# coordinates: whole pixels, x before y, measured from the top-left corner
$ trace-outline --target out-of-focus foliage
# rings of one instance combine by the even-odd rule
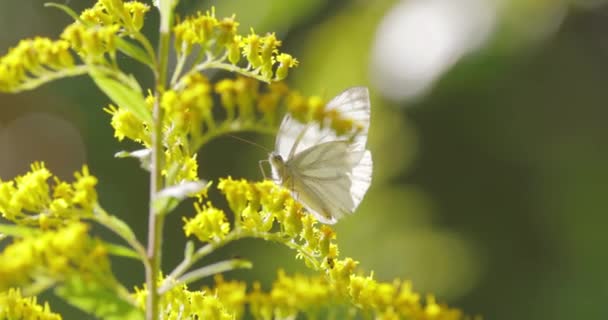
[[[373,97],[370,143],[375,162],[374,182],[358,213],[337,225],[343,254],[360,257],[363,264],[376,270],[376,279],[390,280],[397,275],[408,275],[415,287],[436,294],[490,319],[544,319],[603,318],[608,287],[601,272],[608,266],[608,256],[599,245],[608,240],[602,228],[607,223],[605,189],[608,184],[608,154],[606,120],[608,45],[606,41],[608,7],[601,0],[493,0],[271,1],[214,1],[219,15],[235,13],[243,25],[252,25],[258,33],[277,29],[289,51],[306,63],[293,73],[293,85],[306,93],[326,92],[327,98],[352,85],[371,85]],[[75,87],[55,85],[30,98],[1,96],[0,106],[21,105],[24,111],[49,110],[57,120],[69,119],[83,134],[83,138],[69,132],[56,141],[74,140],[56,165],[72,165],[71,172],[84,162],[71,160],[86,155],[97,172],[123,170],[122,180],[99,186],[101,197],[113,197],[120,210],[142,212],[123,196],[138,175],[129,171],[123,162],[118,168],[108,167],[106,155],[117,148],[108,139],[84,150],[81,141],[108,134],[109,128],[95,120],[104,114],[71,106],[84,103],[99,105],[89,96],[94,87],[81,82]],[[0,47],[4,51],[19,38],[36,34],[52,34],[65,22],[58,13],[42,8],[37,0],[0,3],[0,28],[29,34],[2,33]],[[231,150],[213,145],[201,153],[206,175],[221,176],[220,165],[233,164],[244,175],[259,177],[256,161],[265,154],[251,150],[250,168],[243,168],[243,158],[232,160],[251,147],[230,142]],[[229,255],[256,249],[258,270],[277,268],[277,260],[289,257],[275,246],[250,245],[228,248]],[[0,115],[0,128],[12,128],[19,115],[5,107]],[[391,28],[391,14],[405,13],[404,19],[392,19],[414,29]],[[181,5],[184,12],[210,3],[184,0]],[[8,156],[0,160],[0,177],[12,177],[15,172],[5,171]],[[221,160],[204,159],[206,152],[227,155]],[[387,91],[382,85],[398,83],[400,79],[406,84]],[[24,154],[23,148],[12,145],[10,154]],[[396,78],[380,81],[388,69]],[[7,139],[0,134],[0,144],[4,150]],[[168,259],[177,259],[178,253],[167,252]],[[67,124],[47,121],[62,128]],[[39,130],[56,131],[38,125]],[[134,215],[133,222],[145,219]]]

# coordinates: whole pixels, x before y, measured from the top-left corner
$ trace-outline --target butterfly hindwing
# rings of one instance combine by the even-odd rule
[[[302,201],[305,205],[309,202],[308,209],[314,211],[320,216],[338,218],[346,214],[351,214],[359,203],[362,197],[352,194],[354,169],[361,161],[364,156],[364,152],[352,150],[352,145],[347,141],[342,140],[323,143],[312,147],[296,155],[286,163],[292,179],[295,193],[301,198],[310,197],[309,201]],[[328,220],[323,222],[330,223]]]

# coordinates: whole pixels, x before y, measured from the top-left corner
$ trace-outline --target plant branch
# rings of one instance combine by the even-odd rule
[[[250,70],[228,63],[223,62],[223,59],[219,59],[217,60],[213,60],[202,63],[196,66],[194,70],[199,71],[199,72],[208,69],[220,69],[240,74],[249,77],[253,78],[265,83],[270,83],[270,81],[258,73],[257,70]]]
[[[230,259],[205,266],[185,274],[176,280],[174,281],[167,281],[158,289],[160,295],[170,290],[174,287],[181,284],[187,284],[201,279],[209,276],[224,272],[229,271],[236,269],[247,268],[251,268],[252,266],[251,262],[241,259]]]
[[[109,214],[102,208],[98,206],[95,208],[93,218],[95,221],[113,232],[120,237],[126,242],[136,251],[138,255],[147,270],[150,266],[147,257],[145,248],[136,238],[136,237],[129,227],[122,221],[115,217]]]
[[[222,239],[213,243],[209,243],[202,247],[192,254],[187,251],[185,258],[170,274],[164,281],[158,293],[167,292],[166,288],[171,285],[171,281],[175,282],[175,279],[181,280],[185,278],[188,279],[187,275],[192,273],[185,273],[189,268],[197,262],[217,249],[231,242],[245,238],[257,238],[275,242],[286,246],[297,251],[316,269],[320,269],[321,264],[317,259],[314,254],[299,244],[290,239],[286,239],[278,234],[265,232],[251,231],[240,229],[234,229]]]
[[[12,93],[17,93],[22,91],[29,90],[33,89],[45,83],[53,81],[61,78],[68,77],[76,76],[85,74],[89,71],[88,66],[84,65],[78,65],[68,69],[56,70],[51,70],[33,78],[29,78],[25,81],[19,86],[9,91]]]

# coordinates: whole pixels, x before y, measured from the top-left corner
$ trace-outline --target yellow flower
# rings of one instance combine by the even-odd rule
[[[192,135],[196,138],[202,134],[203,125],[206,124],[208,129],[214,127],[215,124],[211,110],[213,106],[213,101],[211,95],[211,87],[206,77],[199,73],[195,73],[182,79],[182,87],[178,90],[170,90],[165,92],[161,99],[161,106],[166,111],[167,126],[171,130],[170,134],[183,136]]]
[[[257,68],[262,65],[263,61],[260,55],[260,51],[261,41],[260,36],[255,33],[252,29],[250,34],[246,37],[242,39],[244,46],[243,54],[247,59],[252,68]]]
[[[125,10],[129,12],[130,23],[128,24],[133,27],[134,31],[139,31],[143,27],[144,23],[145,14],[150,10],[150,6],[146,4],[140,2],[134,1],[129,1],[124,4]]]
[[[186,285],[178,285],[173,287],[162,295],[159,304],[159,312],[166,319],[194,319],[217,320],[232,320],[237,319],[234,314],[224,303],[218,296],[206,291],[190,291]],[[148,294],[147,288],[145,286],[141,289],[135,288],[134,298],[139,308],[144,309],[146,298]],[[159,285],[165,280],[161,275],[159,281]]]
[[[240,319],[244,314],[244,308],[247,301],[246,285],[244,282],[236,281],[226,281],[222,275],[215,275],[215,286],[212,288],[207,287],[202,290],[216,297],[222,302],[228,312],[234,314],[236,319]]]
[[[17,239],[0,253],[0,291],[12,287],[26,284],[39,278],[54,279],[60,281],[74,275],[85,276],[91,276],[99,281],[107,281],[111,279],[109,259],[105,250],[99,242],[89,237],[88,232],[88,226],[82,223],[72,223],[60,229],[42,232],[21,239]]]
[[[276,59],[279,63],[279,65],[276,71],[275,77],[274,81],[280,81],[286,78],[290,69],[295,67],[299,64],[298,60],[291,56],[291,55],[284,53],[280,53],[276,58]]]
[[[47,302],[42,305],[38,304],[36,297],[23,297],[19,289],[14,289],[12,288],[7,291],[0,292],[0,319],[26,319],[49,320],[61,320],[62,318],[59,314],[53,313],[50,308]]]
[[[150,136],[146,124],[141,122],[133,113],[123,108],[119,108],[113,105],[110,105],[103,110],[112,116],[111,124],[115,131],[114,136],[120,141],[124,140],[125,137],[148,146],[150,143]]]
[[[104,63],[104,54],[107,53],[114,55],[116,50],[116,40],[121,26],[116,24],[105,26],[101,26],[93,28],[89,28],[78,22],[75,22],[67,27],[62,33],[61,38],[69,42],[72,48],[77,51],[84,60],[90,63]]]
[[[97,203],[97,193],[95,189],[97,182],[97,178],[90,175],[88,167],[86,165],[82,167],[82,172],[76,172],[74,175],[76,180],[73,184],[74,195],[72,201],[74,204],[78,205],[82,208],[90,211]]]
[[[47,38],[37,37],[34,39],[28,39],[20,41],[18,45],[10,50],[5,56],[0,58],[0,91],[9,92],[15,92],[21,90],[23,85],[35,78],[58,72],[65,69],[71,69],[74,65],[74,60],[69,50],[69,46],[68,42],[61,40],[57,41],[53,41]]]
[[[202,242],[214,242],[222,240],[230,230],[230,226],[227,220],[226,216],[222,210],[215,208],[209,203],[201,206],[199,203],[195,203],[195,208],[197,212],[196,216],[190,219],[184,218],[184,231],[187,236],[194,235]]]

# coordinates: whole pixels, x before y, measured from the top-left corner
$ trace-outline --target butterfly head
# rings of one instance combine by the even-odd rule
[[[286,176],[286,167],[285,162],[282,156],[276,152],[271,152],[273,153],[270,153],[268,161],[270,162],[272,171],[273,180],[274,180],[280,183],[280,182],[285,181],[284,180]]]
[[[284,165],[284,160],[281,155],[275,152],[271,152],[273,153],[270,153],[269,160],[272,165],[276,167],[278,167]]]

